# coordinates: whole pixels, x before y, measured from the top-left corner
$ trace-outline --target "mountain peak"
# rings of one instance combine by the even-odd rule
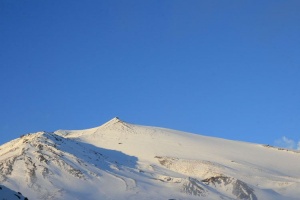
[[[119,117],[114,117],[114,118],[109,121],[119,122],[122,121],[122,119],[121,121]]]
[[[121,121],[119,117],[115,117],[113,118],[107,122],[100,126],[102,127],[103,125],[103,127],[110,126],[114,124],[121,123],[123,123],[122,119]]]

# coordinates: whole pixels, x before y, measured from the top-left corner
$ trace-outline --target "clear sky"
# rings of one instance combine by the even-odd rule
[[[240,1],[210,1],[161,0],[141,1],[109,1],[9,0],[0,0],[0,144],[30,132],[44,131],[54,131],[58,129],[83,129],[98,126],[116,116],[127,122],[145,125],[158,126],[229,139],[258,143],[296,147],[300,137],[300,0]]]

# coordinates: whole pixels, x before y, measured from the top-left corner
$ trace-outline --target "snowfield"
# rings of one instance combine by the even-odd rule
[[[84,130],[58,130],[53,133],[41,132],[26,135],[0,146],[0,185],[7,190],[21,191],[29,199],[75,199],[104,200],[141,199],[184,200],[188,199],[223,200],[237,199],[250,200],[295,200],[300,198],[300,152],[280,149],[265,145],[247,143],[204,136],[162,128],[142,126],[126,123],[118,118],[114,118],[101,126]],[[0,189],[0,199],[16,199],[12,197],[6,197]]]
[[[0,199],[3,200],[15,200],[19,199],[24,200],[28,200],[28,198],[23,196],[22,193],[18,192],[16,192],[2,185],[0,185]]]

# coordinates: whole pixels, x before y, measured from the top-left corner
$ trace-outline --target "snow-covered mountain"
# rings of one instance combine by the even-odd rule
[[[300,198],[300,152],[276,148],[266,145],[254,144],[227,140],[188,133],[162,128],[133,125],[115,118],[100,126],[92,129],[71,131],[59,130],[53,133],[41,132],[26,135],[0,146],[0,186],[21,192],[30,199],[85,199],[89,200],[108,199],[153,199],[174,200],[199,199],[216,200],[220,199],[267,200],[295,200]],[[0,189],[0,200],[3,199]]]

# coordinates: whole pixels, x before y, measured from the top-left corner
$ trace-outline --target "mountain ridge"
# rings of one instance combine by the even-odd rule
[[[0,184],[24,193],[31,199],[100,199],[167,199],[247,199],[251,200],[264,199],[282,199],[295,200],[300,194],[296,189],[300,184],[300,172],[296,166],[300,166],[300,154],[287,151],[282,151],[262,145],[210,137],[162,128],[129,124],[116,117],[102,125],[94,128],[82,130],[60,130],[53,132],[39,132],[26,135],[0,146]]]

